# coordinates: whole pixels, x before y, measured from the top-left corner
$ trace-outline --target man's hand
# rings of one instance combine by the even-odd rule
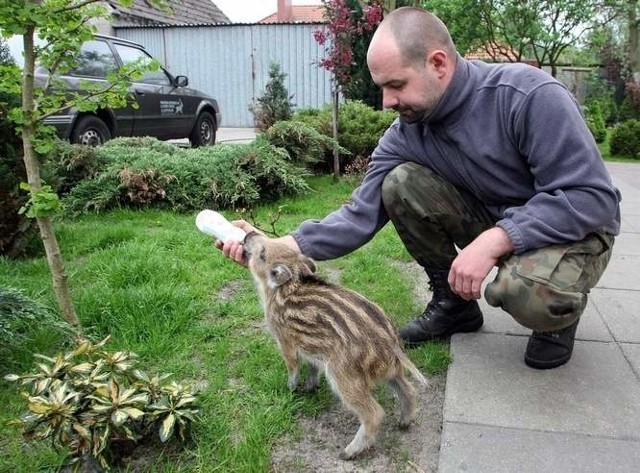
[[[215,240],[215,246],[223,252],[224,256],[229,258],[246,267],[248,263],[245,256],[242,243],[234,240],[227,239],[225,243],[220,240]],[[230,222],[245,231],[247,234],[254,231],[257,231],[257,229],[244,220],[235,220]]]
[[[244,253],[243,244],[237,241],[227,240],[224,244],[219,240],[215,240],[215,246],[223,252],[224,256],[229,258],[246,267],[248,262]],[[275,239],[275,240],[288,246],[296,251],[301,252],[294,238],[288,235]],[[247,234],[254,231],[263,234],[250,224],[243,220],[237,220],[230,222],[234,225],[244,230]]]
[[[449,274],[448,281],[453,292],[466,300],[477,299],[481,298],[481,287],[482,283],[499,258],[513,251],[513,244],[505,231],[499,227],[494,227],[481,234],[461,251],[453,262]]]

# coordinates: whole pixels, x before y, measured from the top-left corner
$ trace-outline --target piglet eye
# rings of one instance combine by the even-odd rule
[[[266,252],[264,247],[260,250],[259,258],[261,261],[265,261],[266,257]]]

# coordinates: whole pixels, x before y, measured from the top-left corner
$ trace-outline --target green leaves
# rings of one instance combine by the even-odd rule
[[[26,214],[26,216],[30,218],[43,217],[49,217],[63,210],[63,207],[58,196],[53,190],[51,186],[43,185],[39,191],[33,191],[27,183],[22,182],[19,187],[23,190],[31,192],[31,196],[27,203],[19,209],[19,214]]]
[[[77,340],[75,350],[52,357],[34,355],[42,361],[35,364],[36,371],[22,376],[11,374],[4,377],[7,381],[16,382],[29,387],[31,391],[22,393],[27,403],[27,412],[18,420],[23,424],[25,434],[38,438],[50,438],[56,447],[64,447],[70,450],[73,462],[79,463],[94,458],[105,468],[109,468],[109,459],[114,457],[115,440],[127,439],[134,442],[157,433],[163,443],[169,441],[176,433],[180,440],[184,440],[186,431],[198,412],[195,406],[196,398],[190,386],[174,382],[164,383],[169,375],[150,375],[134,367],[136,355],[125,351],[110,352],[102,349],[109,337],[96,344],[83,340]]]
[[[248,108],[254,115],[256,126],[259,130],[263,131],[267,129],[279,120],[286,120],[292,115],[292,109],[294,105],[291,100],[293,96],[288,93],[285,85],[286,73],[282,72],[278,63],[274,62],[270,64],[268,73],[269,77],[265,87],[265,91],[258,97],[255,104]]]
[[[178,436],[182,441],[185,437],[185,431],[190,422],[194,421],[194,417],[198,412],[194,407],[196,399],[188,386],[181,385],[174,382],[161,389],[162,395],[159,401],[149,406],[153,416],[158,419],[163,419],[159,431],[159,435],[162,442],[166,442],[172,435],[176,427],[178,428]]]

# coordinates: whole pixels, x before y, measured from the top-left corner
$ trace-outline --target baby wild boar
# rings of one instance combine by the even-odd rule
[[[289,374],[288,387],[293,390],[298,386],[300,361],[307,360],[309,374],[304,386],[307,391],[317,387],[322,370],[325,374],[331,387],[347,407],[356,414],[361,424],[354,438],[339,456],[343,459],[352,459],[374,444],[384,411],[370,393],[378,381],[386,381],[399,400],[401,409],[400,426],[407,427],[416,415],[416,391],[405,375],[406,369],[420,382],[426,384],[425,378],[402,351],[397,332],[381,308],[357,293],[337,285],[331,284],[315,275],[315,264],[310,258],[254,232],[246,237],[244,247],[249,266],[262,300],[267,324],[279,347]]]

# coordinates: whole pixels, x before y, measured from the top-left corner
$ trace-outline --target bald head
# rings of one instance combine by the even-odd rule
[[[385,43],[392,39],[405,64],[415,66],[423,64],[425,59],[430,52],[436,49],[444,50],[450,58],[455,58],[455,46],[446,26],[439,18],[423,9],[411,7],[403,7],[392,11],[386,16],[377,29],[371,42],[370,51],[376,47],[376,43]]]
[[[432,116],[451,81],[456,68],[457,58],[454,44],[445,25],[434,15],[422,9],[409,7],[404,7],[391,12],[378,27],[371,41],[367,55],[367,62],[373,81],[381,88],[383,96],[383,107],[393,109],[399,112],[401,120],[408,123],[414,123],[427,120]]]

